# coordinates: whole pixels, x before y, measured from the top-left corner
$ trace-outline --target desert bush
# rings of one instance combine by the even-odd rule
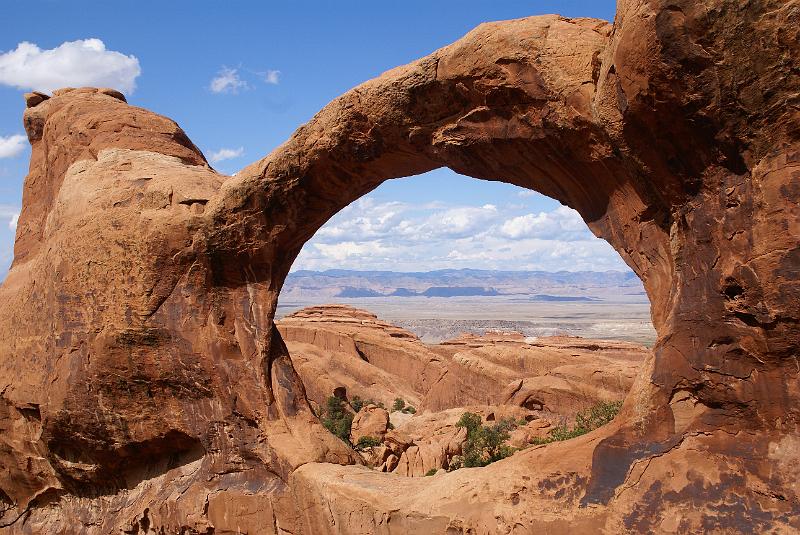
[[[537,445],[572,439],[590,432],[612,421],[620,411],[622,406],[622,401],[616,401],[612,402],[601,402],[586,410],[578,412],[575,419],[575,424],[571,429],[565,424],[557,426],[549,432],[547,437],[533,440],[533,444]]]
[[[367,398],[368,399],[363,399],[357,395],[350,400],[350,405],[355,413],[359,412],[363,407],[370,405],[374,405],[379,407],[384,408],[383,402],[376,402],[375,400]]]
[[[426,472],[425,475],[426,476],[431,476],[435,475],[438,471],[438,469],[436,468],[432,468]]]
[[[363,406],[365,406],[366,402],[356,395],[350,400],[350,404],[352,408],[356,413],[360,411]]]
[[[358,439],[356,446],[357,449],[364,449],[381,445],[381,440],[375,437],[369,436],[363,436]]]
[[[335,396],[328,396],[326,403],[326,408],[322,420],[323,425],[333,434],[348,443],[352,424],[353,416],[345,409],[343,400]]]
[[[482,467],[510,456],[516,450],[505,443],[510,439],[509,431],[516,427],[516,423],[508,418],[490,426],[483,426],[481,417],[475,413],[465,412],[455,426],[467,429],[467,438],[462,449],[464,467]]]
[[[392,411],[402,411],[405,407],[406,406],[405,401],[401,398],[397,397],[399,398],[395,398],[394,403],[392,407]]]

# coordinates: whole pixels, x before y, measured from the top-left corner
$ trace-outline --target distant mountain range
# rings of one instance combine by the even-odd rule
[[[539,301],[591,301],[602,300],[605,296],[644,295],[642,284],[633,272],[610,271],[600,272],[584,271],[578,272],[508,271],[456,269],[423,272],[364,271],[344,270],[310,271],[303,270],[290,273],[285,282],[281,295],[281,301],[317,301],[336,298],[352,299],[392,297],[451,297],[510,296]]]

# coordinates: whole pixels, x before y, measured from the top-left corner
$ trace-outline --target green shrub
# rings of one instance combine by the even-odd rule
[[[416,409],[412,406],[408,406],[407,408],[406,406],[406,412],[411,414],[415,414],[416,413]]]
[[[357,449],[364,449],[381,445],[381,440],[375,437],[369,436],[363,436],[358,439],[356,446]]]
[[[515,449],[507,445],[506,441],[510,438],[509,431],[516,426],[515,422],[509,419],[503,420],[491,426],[483,426],[481,417],[475,413],[465,412],[457,423],[456,427],[464,427],[467,431],[467,438],[462,449],[464,467],[479,467],[487,465],[512,455]]]
[[[533,440],[533,444],[538,445],[567,440],[586,434],[612,421],[622,408],[622,401],[616,401],[614,402],[601,402],[586,410],[578,412],[575,419],[575,425],[571,429],[564,425],[560,425],[551,430],[547,437]]]
[[[576,428],[584,429],[588,432],[598,428],[612,421],[620,411],[622,406],[622,401],[614,402],[601,402],[591,408],[587,411],[581,411],[576,416]]]
[[[406,405],[404,400],[403,399],[398,397],[399,398],[395,398],[394,403],[392,407],[392,411],[400,411],[404,409],[405,405]]]
[[[481,426],[482,421],[480,416],[474,413],[468,412],[464,412],[456,425],[458,427],[463,427],[467,429],[468,436],[475,432],[475,430]]]
[[[367,398],[368,399],[363,399],[357,395],[350,400],[350,405],[355,413],[359,412],[364,406],[374,405],[384,409],[383,402],[376,402],[375,400]]]
[[[363,406],[365,406],[366,402],[356,395],[351,399],[350,404],[352,408],[356,413],[360,411]]]
[[[431,468],[430,470],[426,472],[425,476],[431,476],[435,475],[438,471],[439,470],[435,468]]]
[[[353,415],[344,409],[344,401],[335,396],[328,396],[326,404],[326,408],[322,420],[324,427],[345,442],[349,443],[349,437],[352,425]]]

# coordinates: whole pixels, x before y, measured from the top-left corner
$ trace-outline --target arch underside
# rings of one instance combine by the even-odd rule
[[[231,518],[252,518],[252,532],[282,533],[509,532],[677,532],[800,529],[798,408],[798,320],[800,316],[800,158],[797,60],[798,2],[671,1],[620,1],[614,26],[602,21],[545,16],[481,25],[456,43],[370,81],[334,100],[279,148],[233,177],[217,175],[178,127],[169,120],[130,106],[110,91],[72,90],[30,104],[24,119],[33,150],[12,269],[0,295],[10,305],[0,312],[0,417],[6,438],[0,450],[0,518],[18,531],[80,525],[101,534],[134,523],[173,530],[227,529]],[[273,320],[280,287],[302,245],[335,213],[386,180],[444,167],[474,178],[503,181],[541,192],[577,210],[595,234],[609,241],[642,280],[650,298],[658,342],[615,423],[576,440],[527,450],[479,471],[461,470],[438,478],[400,479],[353,466],[358,457],[320,428]],[[744,47],[741,34],[757,35]]]

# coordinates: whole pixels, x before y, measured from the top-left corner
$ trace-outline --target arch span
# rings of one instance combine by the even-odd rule
[[[0,518],[13,529],[68,532],[77,525],[103,533],[134,525],[172,532],[241,529],[242,510],[257,529],[323,532],[550,530],[617,532],[800,529],[798,407],[800,288],[797,72],[799,12],[797,1],[673,0],[620,0],[615,23],[548,16],[482,25],[453,45],[356,88],[334,101],[270,155],[231,178],[217,174],[174,122],[126,104],[115,91],[82,89],[28,96],[25,124],[33,149],[12,268],[0,294],[0,422],[4,431],[0,457]],[[350,466],[352,453],[323,431],[308,408],[303,389],[272,321],[280,288],[302,244],[338,210],[386,180],[443,166],[476,178],[508,181],[560,200],[579,211],[594,232],[610,242],[645,283],[660,340],[615,424],[574,441],[527,451],[480,471],[400,482]]]

